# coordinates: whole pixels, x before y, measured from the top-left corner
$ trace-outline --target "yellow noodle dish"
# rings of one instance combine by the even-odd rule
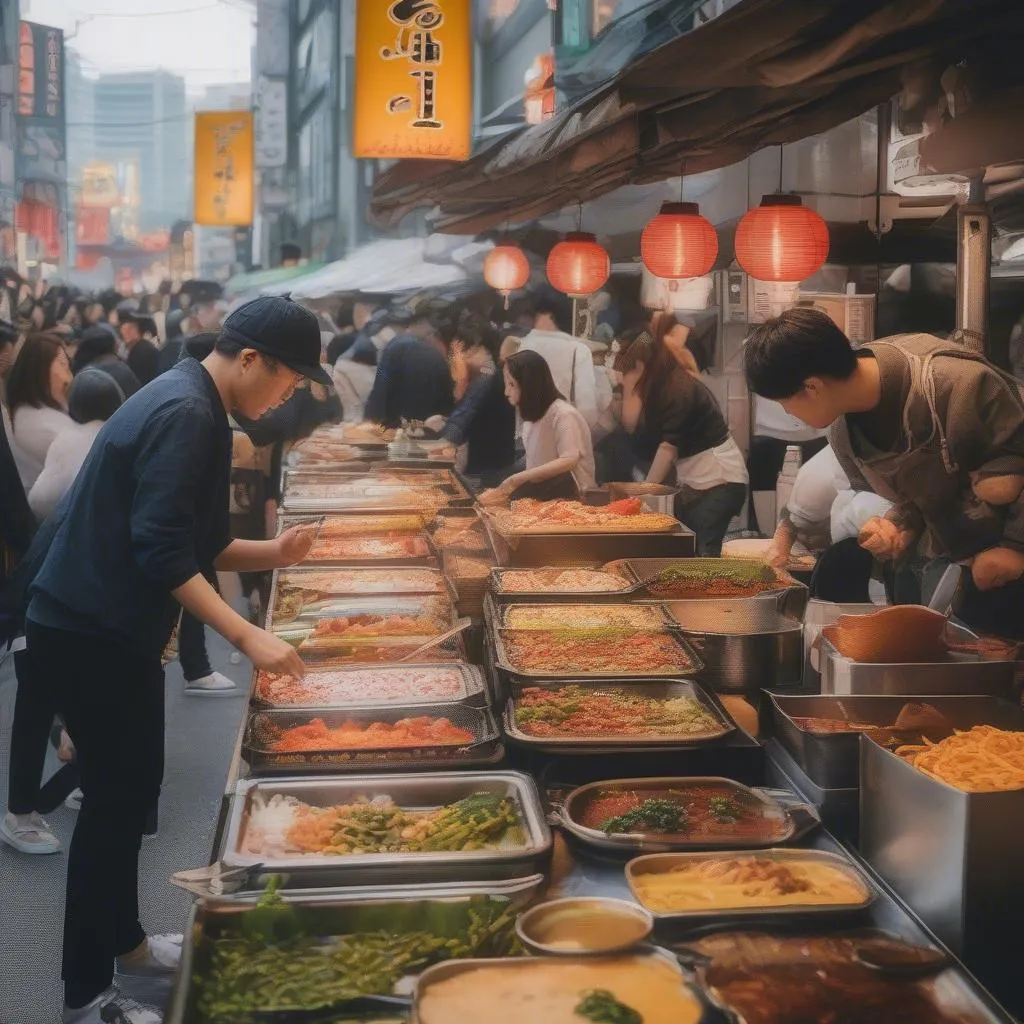
[[[620,1021],[627,1024],[698,1024],[703,1010],[695,995],[686,987],[678,970],[658,956],[628,956],[587,960],[538,958],[516,962],[500,961],[473,967],[432,983],[426,975],[421,983],[416,1018],[420,1024],[525,1024],[583,1024],[587,1022]]]
[[[780,856],[766,852],[737,855],[698,857],[678,857],[659,862],[659,855],[636,859],[630,866],[630,884],[637,899],[645,908],[657,914],[694,913],[728,910],[820,906],[860,906],[870,902],[871,892],[856,873],[836,860],[812,856]]]

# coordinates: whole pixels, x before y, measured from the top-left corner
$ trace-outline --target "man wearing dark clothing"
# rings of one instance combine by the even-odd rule
[[[121,328],[121,336],[128,350],[127,364],[143,387],[156,378],[160,372],[160,351],[151,340],[143,336],[141,319],[137,315],[123,312],[120,316]]]
[[[440,343],[428,339],[437,335],[428,324],[422,334],[412,333],[400,335],[390,342],[379,357],[377,374],[365,408],[365,419],[392,428],[399,427],[403,419],[423,421],[435,415],[447,416],[453,410],[454,394],[451,374]]]
[[[64,940],[65,1024],[97,1024],[110,1019],[143,1020],[139,1007],[111,986],[115,957],[120,974],[165,981],[176,970],[181,948],[169,937],[147,937],[140,924],[137,893],[139,849],[147,815],[158,799],[163,767],[163,675],[160,657],[173,625],[176,602],[213,627],[262,669],[301,677],[305,670],[293,648],[249,623],[222,601],[207,580],[215,571],[260,571],[295,563],[307,554],[313,537],[309,530],[290,530],[272,542],[232,540],[229,534],[228,486],[232,446],[229,410],[256,419],[285,400],[303,375],[329,382],[319,365],[320,335],[315,316],[286,299],[275,297],[251,301],[229,317],[212,353],[201,363],[188,358],[127,401],[104,426],[74,484],[25,558],[33,570],[27,619],[28,654],[34,683],[51,691],[76,748],[84,798],[70,850]]]

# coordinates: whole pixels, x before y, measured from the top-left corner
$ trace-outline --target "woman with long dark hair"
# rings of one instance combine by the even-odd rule
[[[747,493],[747,473],[742,455],[731,435],[723,415],[712,393],[679,362],[664,322],[659,322],[653,341],[642,335],[618,358],[617,366],[623,373],[623,425],[628,432],[644,431],[659,444],[646,479],[651,483],[662,483],[674,473],[681,492],[676,501],[676,516],[696,534],[698,555],[718,556],[730,522],[742,509]]]
[[[484,492],[478,500],[485,505],[501,504],[511,500],[529,497],[544,500],[578,497],[581,491],[596,486],[592,440],[589,428],[581,413],[564,398],[556,387],[547,363],[538,353],[527,350],[517,352],[506,361],[504,368],[505,396],[522,419],[522,435],[526,456],[526,468],[506,479],[500,486]]]

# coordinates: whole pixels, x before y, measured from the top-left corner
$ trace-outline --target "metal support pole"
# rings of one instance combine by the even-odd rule
[[[974,179],[971,183],[968,203],[957,207],[956,325],[966,346],[988,356],[989,342],[988,334],[990,290],[992,230],[991,217],[983,199],[983,189],[980,179]]]

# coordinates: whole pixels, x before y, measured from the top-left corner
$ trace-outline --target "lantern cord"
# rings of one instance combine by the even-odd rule
[[[784,190],[784,161],[785,145],[781,144],[779,148],[780,152],[779,165],[779,177],[778,194],[782,194]]]
[[[687,164],[685,160],[684,160],[681,167],[680,178],[680,203],[685,202],[684,193],[684,184]]]
[[[583,215],[582,204],[582,200],[578,198],[577,202],[578,206],[578,218],[577,231],[582,233],[582,219]]]

